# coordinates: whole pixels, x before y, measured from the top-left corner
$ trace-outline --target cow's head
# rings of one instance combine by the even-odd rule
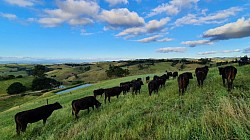
[[[98,108],[102,105],[101,104],[98,100],[96,106],[95,104],[96,108]]]
[[[57,102],[53,104],[54,111],[55,110],[63,108],[62,107],[60,103]]]

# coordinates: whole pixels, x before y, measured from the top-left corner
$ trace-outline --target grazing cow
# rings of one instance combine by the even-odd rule
[[[237,69],[235,67],[231,66],[227,66],[223,68],[221,66],[219,69],[219,74],[222,75],[223,84],[225,87],[225,79],[227,79],[228,88],[228,92],[229,90],[230,92],[233,87],[233,80],[234,80],[237,73]]]
[[[101,88],[100,89],[94,90],[93,93],[94,93],[94,97],[97,97],[97,95],[101,95],[101,98],[103,93],[104,93],[105,89]]]
[[[105,90],[105,104],[106,102],[107,97],[109,102],[110,104],[110,98],[113,96],[117,96],[117,98],[118,98],[122,91],[122,88],[117,86],[117,87],[110,88]]]
[[[174,71],[172,75],[174,79],[175,78],[178,76],[178,72],[175,71],[175,73]]]
[[[135,94],[133,93],[137,94],[138,90],[140,94],[141,86],[142,85],[144,85],[142,81],[138,80],[133,82],[132,90],[132,94]]]
[[[54,111],[62,108],[62,106],[57,102],[53,104],[51,104],[45,105],[37,108],[20,112],[15,115],[16,129],[17,134],[19,135],[20,133],[20,131],[25,132],[28,123],[32,123],[36,122],[40,120],[43,120],[43,124],[45,125],[47,119],[53,112]]]
[[[89,107],[92,107],[93,111],[94,109],[94,105],[97,109],[98,108],[102,105],[101,104],[94,96],[89,96],[75,100],[72,101],[72,115],[75,115],[76,119],[78,119],[78,116],[77,116],[80,110],[88,109],[88,114],[89,112]]]
[[[146,78],[146,83],[148,83],[150,79],[150,77],[148,75]]]
[[[178,80],[177,78],[178,82],[179,90],[179,95],[182,95],[180,94],[184,95],[184,91],[186,90],[189,83],[189,79],[193,79],[192,73],[188,72],[186,72],[184,73],[179,75]]]

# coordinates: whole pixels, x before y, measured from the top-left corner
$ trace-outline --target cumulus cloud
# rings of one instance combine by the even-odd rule
[[[104,21],[108,23],[110,27],[129,27],[140,26],[144,24],[145,24],[145,22],[143,18],[139,16],[136,12],[131,12],[126,8],[122,8],[118,9],[113,9],[109,11],[107,10],[103,10],[100,15],[99,18]]]
[[[249,37],[250,35],[250,18],[245,20],[245,18],[240,18],[242,19],[239,19],[235,22],[229,23],[219,27],[212,29],[209,30],[203,33],[203,37],[206,38],[210,38],[210,40],[226,40],[236,38],[240,38]]]
[[[116,35],[117,36],[137,36],[142,34],[149,33],[159,32],[164,29],[164,27],[170,20],[170,18],[166,17],[168,18],[164,18],[158,21],[159,20],[152,20],[148,22],[148,23],[141,27],[134,27],[126,29]]]
[[[47,27],[54,27],[66,22],[67,23],[71,25],[83,25],[92,24],[93,22],[93,20],[98,13],[100,9],[99,5],[96,2],[87,0],[80,0],[82,1],[74,0],[68,0],[64,1],[58,1],[57,3],[58,9],[48,9],[44,10],[45,16],[39,19],[38,18],[38,23],[39,23]]]
[[[22,7],[27,7],[32,6],[38,1],[36,0],[3,0],[6,2],[12,5],[16,5]]]
[[[17,16],[13,14],[5,13],[0,13],[0,17],[7,18],[9,20],[16,20],[17,18]]]
[[[189,41],[181,42],[181,44],[188,45],[191,47],[196,47],[198,45],[211,45],[214,43],[209,40],[197,40],[195,41]]]
[[[204,11],[202,11],[202,16],[201,16],[194,14],[188,14],[188,15],[178,19],[175,22],[175,26],[187,25],[188,24],[195,25],[208,24],[221,23],[225,22],[228,17],[236,15],[239,12],[243,10],[243,8],[237,7],[231,7],[231,8],[224,10],[218,11],[218,12],[207,15],[205,14],[206,10]]]
[[[168,3],[164,3],[153,9],[151,11],[147,16],[147,17],[151,17],[162,13],[166,13],[168,15],[175,15],[179,13],[182,9],[187,7],[191,7],[197,3],[198,3],[199,0],[172,0]]]
[[[241,52],[246,53],[250,53],[250,47],[245,49]]]
[[[184,47],[169,47],[165,48],[161,48],[156,51],[159,53],[169,53],[173,52],[182,53],[186,51],[186,48]]]
[[[113,6],[119,4],[128,4],[128,0],[104,0],[110,4],[110,6]]]

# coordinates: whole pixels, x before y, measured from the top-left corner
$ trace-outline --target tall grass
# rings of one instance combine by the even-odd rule
[[[238,73],[234,84],[235,86],[232,93],[228,93],[225,87],[222,86],[221,78],[218,74],[217,68],[210,69],[203,88],[198,87],[195,77],[191,81],[187,91],[184,96],[178,97],[178,88],[176,79],[167,81],[166,87],[160,89],[159,93],[149,96],[146,84],[142,87],[141,95],[133,95],[130,93],[126,95],[122,95],[118,98],[111,98],[111,103],[104,104],[104,97],[97,98],[102,104],[100,109],[92,111],[88,114],[86,110],[79,113],[79,118],[77,121],[71,114],[71,101],[92,94],[93,89],[102,87],[104,88],[119,85],[120,82],[126,81],[140,77],[144,77],[147,75],[140,75],[104,81],[89,87],[75,91],[71,94],[67,93],[63,95],[58,95],[39,97],[38,99],[10,109],[0,113],[1,122],[0,123],[0,138],[3,139],[105,139],[109,140],[112,139],[250,139],[250,92],[248,86],[250,82],[249,72],[250,66],[238,67]],[[63,109],[54,112],[43,127],[42,121],[28,125],[27,131],[19,136],[16,135],[15,129],[14,116],[17,112],[37,107],[45,104],[48,97],[50,103],[58,101],[63,105]]]

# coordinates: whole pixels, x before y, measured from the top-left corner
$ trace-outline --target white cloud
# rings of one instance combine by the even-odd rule
[[[174,40],[171,38],[165,38],[157,40],[159,42],[168,42]]]
[[[143,18],[139,16],[136,12],[131,12],[126,8],[122,8],[120,9],[113,9],[109,11],[105,10],[102,11],[99,17],[102,20],[106,22],[112,27],[129,27],[140,26],[144,24],[145,24],[145,22]]]
[[[168,42],[174,40],[170,38],[168,38],[158,39],[162,37],[161,35],[155,35],[150,37],[149,37],[138,40],[136,41],[144,43],[155,42]]]
[[[203,37],[208,38],[212,38],[209,40],[224,40],[236,38],[240,38],[249,37],[250,35],[250,18],[245,20],[245,18],[240,18],[242,19],[239,19],[235,22],[229,23],[219,27],[212,29],[209,30],[203,33]]]
[[[151,17],[162,13],[165,13],[169,15],[175,15],[179,13],[183,8],[191,7],[197,3],[198,3],[199,0],[172,0],[168,3],[164,3],[160,5],[152,10],[151,11],[147,16],[147,17]]]
[[[158,21],[156,20],[152,20],[150,21],[142,27],[134,27],[126,29],[116,35],[117,36],[135,36],[147,33],[150,33],[159,32],[164,29],[164,27],[170,20],[170,18],[166,17],[168,18],[164,18]]]
[[[222,53],[220,54],[230,53],[241,52],[241,50],[240,49],[236,49],[234,50],[226,50],[218,51],[214,51],[200,52],[197,54],[202,55],[206,55],[215,54]]]
[[[17,18],[17,16],[13,14],[5,13],[0,13],[0,16],[4,18],[7,18],[9,20],[16,20]]]
[[[199,52],[198,55],[206,55],[219,53],[216,51],[208,51],[206,52]]]
[[[240,49],[237,49],[233,50],[224,50],[220,52],[222,53],[228,53],[241,52],[241,50]]]
[[[237,7],[231,7],[231,8],[224,10],[218,11],[218,12],[207,15],[205,14],[206,10],[204,11],[202,11],[202,16],[197,15],[193,14],[188,14],[188,15],[178,19],[175,22],[175,26],[179,26],[187,24],[198,25],[205,24],[222,23],[226,21],[228,17],[236,15],[239,12],[243,10],[243,8]]]
[[[181,44],[188,45],[191,47],[196,47],[198,45],[211,45],[214,43],[209,40],[197,40],[195,41],[189,41],[181,42]]]
[[[12,5],[16,5],[21,7],[25,7],[32,6],[35,4],[36,0],[3,0],[6,2]]]
[[[153,36],[145,38],[138,40],[137,41],[139,42],[146,43],[158,41],[156,40],[161,36],[158,35],[154,35],[156,36]]]
[[[175,52],[182,53],[186,51],[186,48],[184,47],[170,47],[166,48],[161,48],[156,51],[159,53],[166,53]]]
[[[113,6],[119,4],[123,4],[121,3],[126,4],[128,4],[128,0],[104,0],[110,4],[110,6]]]
[[[68,0],[64,1],[58,1],[57,3],[58,9],[48,9],[44,10],[45,16],[39,19],[38,22],[43,25],[47,27],[54,27],[59,25],[65,22],[71,25],[83,25],[92,24],[94,21],[92,19],[96,18],[97,15],[100,9],[100,7],[96,2],[87,0],[80,0],[82,1],[74,0]]]

